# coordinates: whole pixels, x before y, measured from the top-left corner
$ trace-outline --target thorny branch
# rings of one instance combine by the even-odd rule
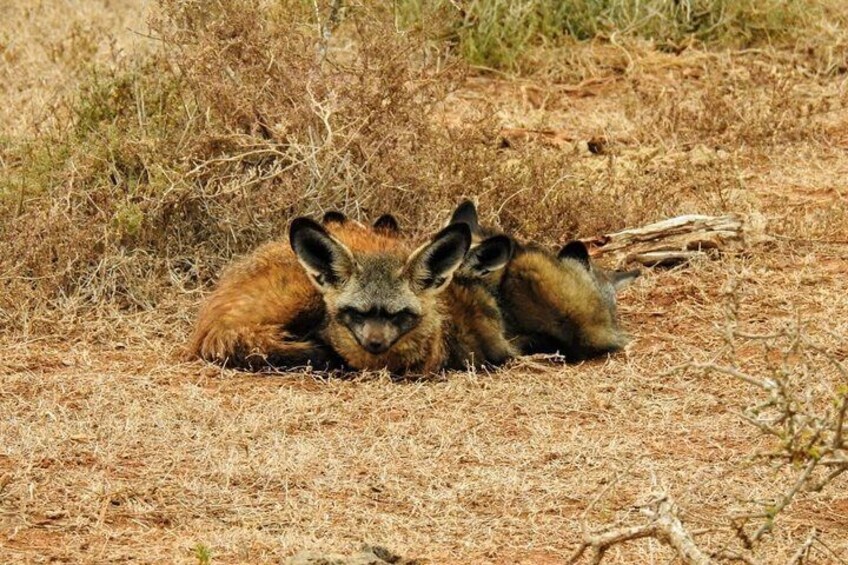
[[[710,558],[699,549],[689,533],[677,516],[676,506],[666,494],[658,494],[646,505],[642,507],[642,513],[649,519],[646,524],[617,529],[608,529],[597,532],[584,534],[584,540],[567,563],[575,563],[582,557],[586,550],[592,548],[592,563],[600,563],[604,554],[611,546],[627,541],[651,537],[672,546],[685,562],[700,565],[711,564]]]
[[[787,508],[801,491],[819,491],[848,470],[848,451],[845,428],[848,411],[848,369],[828,351],[805,336],[800,321],[786,327],[783,331],[769,335],[758,335],[737,331],[734,310],[732,323],[726,337],[729,342],[738,339],[760,342],[765,350],[769,375],[765,377],[752,375],[734,366],[715,363],[688,363],[668,372],[691,371],[724,375],[757,388],[767,396],[764,400],[744,411],[740,416],[765,434],[775,437],[779,443],[774,452],[757,454],[756,459],[764,459],[800,469],[790,487],[762,512],[735,517],[727,530],[735,533],[744,546],[741,551],[722,550],[708,553],[695,542],[692,535],[678,517],[676,507],[666,495],[658,495],[642,512],[648,519],[647,523],[631,526],[612,526],[590,531],[584,526],[583,540],[568,562],[576,563],[590,550],[593,563],[600,563],[611,546],[632,540],[652,538],[671,546],[684,563],[700,565],[728,561],[757,563],[754,554],[766,534],[772,530],[777,516]],[[822,362],[836,369],[841,381],[830,399],[816,397],[809,387],[810,375],[820,375]],[[803,543],[787,563],[794,565],[802,564],[817,546],[825,547],[816,529],[812,529]],[[746,522],[752,519],[763,519],[751,535],[746,532]],[[735,358],[736,344],[729,343],[728,349]],[[778,356],[780,363],[767,361]],[[822,475],[818,469],[828,470]]]
[[[810,551],[813,544],[816,540],[818,532],[814,527],[810,532],[804,543],[802,545],[791,558],[787,565],[797,565],[801,564]]]

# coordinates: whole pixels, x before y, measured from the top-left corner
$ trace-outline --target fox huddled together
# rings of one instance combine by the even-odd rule
[[[191,355],[222,364],[253,369],[265,367],[288,368],[310,365],[322,369],[387,370],[393,373],[424,373],[447,369],[499,365],[520,354],[560,352],[568,360],[579,360],[618,350],[628,341],[618,324],[615,291],[637,276],[638,272],[609,272],[594,265],[584,244],[576,240],[567,244],[556,254],[533,242],[524,242],[480,224],[475,205],[467,200],[458,207],[445,227],[417,248],[401,232],[393,215],[383,215],[369,227],[354,221],[337,212],[328,212],[320,223],[302,216],[291,223],[288,242],[270,242],[230,267],[202,307],[189,348]]]

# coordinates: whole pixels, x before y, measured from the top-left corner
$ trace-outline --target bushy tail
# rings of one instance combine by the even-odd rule
[[[339,366],[338,358],[329,347],[316,340],[295,337],[281,330],[279,326],[267,324],[251,328],[229,329],[217,327],[204,331],[200,328],[190,343],[188,355],[191,359],[199,358],[226,366],[254,370],[265,368],[290,368],[311,366],[318,369],[330,369]]]

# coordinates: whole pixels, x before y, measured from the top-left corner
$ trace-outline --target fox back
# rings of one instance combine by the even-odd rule
[[[562,353],[569,361],[576,361],[621,349],[628,341],[618,324],[615,289],[636,277],[635,273],[616,273],[601,270],[591,263],[585,246],[580,242],[571,242],[562,248],[558,256],[537,246],[526,246],[519,250],[503,274],[499,288],[499,298],[504,307],[507,326],[518,338],[518,345],[525,353]]]
[[[485,283],[497,300],[504,317],[507,333],[523,353],[561,353],[569,360],[574,361],[621,349],[627,342],[627,338],[620,328],[617,314],[616,291],[638,275],[638,271],[616,272],[599,269],[591,260],[585,245],[577,240],[566,244],[557,255],[536,244],[517,244],[514,255],[504,269],[485,275]],[[451,223],[463,223],[469,226],[475,241],[490,237],[494,231],[479,224],[476,209],[469,200],[459,206],[451,219]]]

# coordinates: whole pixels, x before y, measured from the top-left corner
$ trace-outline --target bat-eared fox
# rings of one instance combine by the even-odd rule
[[[307,218],[297,218],[291,224],[288,244],[270,242],[228,269],[200,312],[189,351],[204,359],[246,368],[314,366],[319,368],[386,369],[394,373],[437,371],[444,368],[464,368],[469,365],[500,364],[517,353],[505,336],[503,321],[495,298],[480,283],[482,277],[505,266],[512,256],[512,239],[499,235],[479,240],[473,247],[470,226],[460,223],[446,227],[417,249],[410,249],[399,233],[396,219],[385,214],[368,228],[335,211],[324,216],[323,225]]]
[[[516,244],[512,258],[504,268],[483,277],[489,290],[496,298],[506,325],[506,334],[524,354],[558,352],[573,362],[621,349],[627,342],[627,338],[619,327],[616,304],[616,292],[639,275],[639,271],[607,271],[594,265],[584,244],[579,241],[570,241],[555,254],[536,243]],[[496,231],[480,225],[476,208],[471,201],[465,201],[455,210],[448,225],[464,224],[470,227],[474,242],[493,237]]]

